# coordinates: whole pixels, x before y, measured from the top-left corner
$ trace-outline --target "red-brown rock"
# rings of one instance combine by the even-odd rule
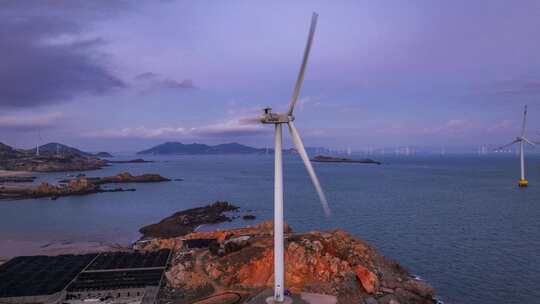
[[[354,269],[357,277],[359,280],[362,286],[367,293],[372,294],[376,291],[378,284],[378,279],[376,275],[367,268],[361,265],[357,265]]]
[[[370,297],[382,298],[386,295],[394,295],[384,298],[394,302],[397,297],[401,303],[417,303],[422,304],[433,303],[433,290],[428,284],[414,279],[397,263],[384,257],[366,242],[359,240],[340,230],[325,232],[312,232],[293,235],[288,227],[285,250],[286,288],[294,292],[306,291],[336,295],[341,303],[358,303]],[[273,222],[265,222],[253,227],[207,232],[197,232],[186,235],[183,239],[216,239],[222,244],[243,236],[249,236],[248,243],[237,250],[220,255],[214,255],[206,249],[198,249],[191,252],[194,257],[187,262],[178,262],[167,272],[168,284],[170,288],[186,288],[184,279],[196,280],[196,286],[203,284],[214,284],[230,290],[256,290],[273,286]],[[180,238],[156,240],[150,248],[155,249],[160,247],[173,248],[180,255],[183,251]],[[198,261],[203,270],[191,266]]]

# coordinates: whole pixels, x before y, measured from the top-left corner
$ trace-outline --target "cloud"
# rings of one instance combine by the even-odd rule
[[[149,72],[144,72],[146,73],[142,73],[136,76],[135,75],[135,80],[149,80],[151,81],[159,78],[159,76],[157,73]]]
[[[487,127],[486,130],[489,133],[498,133],[502,132],[507,131],[514,128],[518,126],[514,120],[510,120],[506,119],[505,120],[499,121],[492,125]]]
[[[135,76],[135,80],[136,86],[140,87],[140,93],[144,94],[163,89],[177,89],[181,90],[188,89],[193,89],[197,88],[193,85],[193,81],[190,79],[185,79],[181,82],[170,78],[165,77],[157,73],[151,72],[146,72]]]
[[[261,134],[268,133],[272,128],[266,128],[260,124],[253,124],[251,118],[242,118],[237,120],[231,120],[224,123],[213,124],[199,128],[192,128],[192,134],[196,136],[205,137],[214,137],[218,138],[225,137],[238,137],[253,136]]]
[[[50,112],[52,113],[39,114],[35,115],[30,114],[6,115],[0,116],[0,126],[3,130],[16,131],[31,131],[50,128],[55,127],[58,122],[65,117],[61,112]]]
[[[536,78],[526,77],[528,78],[515,79],[495,82],[474,87],[473,90],[478,91],[482,93],[486,93],[501,96],[540,96],[540,81]]]
[[[64,2],[53,9],[46,5],[47,1],[35,2],[36,6],[28,7],[23,3],[19,5],[13,4],[25,1],[15,1],[6,6],[0,14],[0,54],[2,54],[2,67],[0,71],[0,106],[19,107],[28,107],[63,102],[74,98],[82,94],[106,94],[116,88],[123,87],[124,83],[116,76],[96,48],[105,43],[101,38],[82,38],[88,28],[91,13],[85,10],[89,6],[82,4],[78,9],[76,5],[68,5]],[[61,13],[64,9],[70,11]]]
[[[87,132],[83,134],[84,137],[95,138],[117,139],[124,138],[171,138],[181,136],[187,133],[186,129],[178,127],[178,128],[171,127],[149,128],[142,126],[138,127],[130,127],[119,129],[110,129],[91,131]]]
[[[252,124],[243,119],[239,119],[198,127],[192,127],[190,128],[169,126],[165,127],[149,128],[144,126],[134,127],[129,127],[115,130],[109,129],[90,131],[83,134],[84,137],[94,138],[117,139],[128,138],[132,139],[136,138],[143,139],[162,139],[185,138],[195,139],[196,138],[221,138],[254,136],[270,132],[272,128],[265,128],[260,124]]]

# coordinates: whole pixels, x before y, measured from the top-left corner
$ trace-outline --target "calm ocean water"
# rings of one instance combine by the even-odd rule
[[[540,303],[540,157],[529,156],[527,162],[529,189],[517,188],[518,162],[517,156],[470,156],[385,157],[381,166],[354,164],[314,164],[333,211],[332,217],[325,218],[302,162],[295,156],[285,156],[285,217],[295,231],[302,231],[340,228],[370,242],[380,250],[435,286],[440,297],[447,303]],[[271,219],[273,204],[273,156],[251,156],[190,156],[156,157],[157,163],[133,164],[119,164],[86,174],[90,176],[104,176],[126,171],[136,174],[154,172],[170,178],[181,178],[185,180],[156,184],[132,184],[137,192],[107,193],[78,197],[0,202],[0,241],[11,240],[49,242],[54,240],[131,242],[140,237],[136,230],[143,225],[154,222],[179,210],[202,205],[217,200],[227,200],[255,213],[259,219]],[[57,173],[39,175],[40,179],[55,180],[65,175]],[[246,225],[242,220],[227,225]]]

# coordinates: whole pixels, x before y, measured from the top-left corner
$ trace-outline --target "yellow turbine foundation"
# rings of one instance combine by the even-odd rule
[[[527,187],[528,185],[528,180],[524,179],[520,179],[518,183],[519,187]]]

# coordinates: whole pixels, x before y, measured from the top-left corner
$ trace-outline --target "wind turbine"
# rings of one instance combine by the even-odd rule
[[[294,108],[300,93],[301,87],[304,79],[304,75],[314,36],[317,22],[318,14],[313,13],[307,43],[304,52],[302,62],[287,113],[274,113],[271,108],[264,109],[264,115],[260,117],[259,121],[264,124],[271,124],[275,125],[275,161],[274,194],[274,297],[266,300],[267,303],[292,303],[291,299],[284,296],[284,292],[285,288],[284,283],[285,276],[284,263],[284,229],[283,206],[283,183],[282,138],[282,124],[287,125],[295,147],[303,162],[314,185],[326,215],[330,215],[330,210],[325,196],[299,134],[293,122],[295,118],[293,115]]]
[[[39,129],[38,131],[38,141],[36,145],[36,156],[40,156],[40,152],[39,147],[40,143],[42,140],[41,134]]]
[[[519,143],[519,153],[520,157],[521,175],[518,184],[521,187],[528,187],[528,182],[525,177],[525,173],[524,152],[524,144],[526,143],[534,146],[536,145],[525,137],[526,124],[527,110],[527,105],[525,105],[524,108],[523,120],[521,134],[512,142],[500,147],[496,150],[501,150],[512,145]]]

